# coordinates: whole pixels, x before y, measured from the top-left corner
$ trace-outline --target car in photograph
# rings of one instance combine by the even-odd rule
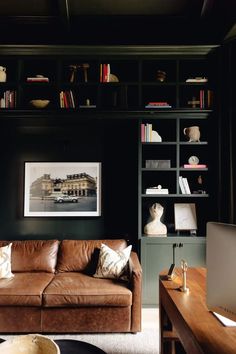
[[[63,196],[59,196],[54,199],[54,203],[77,203],[79,199],[79,197],[75,196],[65,195],[61,195]]]

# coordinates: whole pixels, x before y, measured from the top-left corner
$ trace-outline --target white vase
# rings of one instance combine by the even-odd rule
[[[2,66],[0,66],[0,82],[6,82],[6,68]]]

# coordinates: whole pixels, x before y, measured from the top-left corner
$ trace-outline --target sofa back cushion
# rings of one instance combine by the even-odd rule
[[[115,250],[122,250],[126,248],[127,244],[126,240],[122,239],[118,239],[114,240],[108,239],[110,240],[63,240],[60,245],[58,256],[58,261],[56,269],[60,272],[67,272],[80,271],[85,272],[89,274],[94,274],[96,270],[99,254],[100,248],[102,243],[106,245]]]
[[[59,244],[59,240],[27,240],[25,241],[0,241],[0,247],[4,246],[12,242],[11,262],[12,272],[43,272],[54,273],[57,260],[57,256]]]

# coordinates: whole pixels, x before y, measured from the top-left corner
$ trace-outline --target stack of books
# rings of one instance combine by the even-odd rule
[[[36,82],[42,82],[46,83],[49,82],[49,78],[47,77],[41,76],[43,75],[37,75],[34,77],[27,77],[26,81],[29,82],[33,82],[31,83]]]
[[[14,90],[8,90],[4,92],[3,91],[3,95],[0,99],[0,108],[16,108],[16,91]]]
[[[167,103],[169,102],[150,102],[144,107],[147,108],[172,108],[172,106]]]
[[[203,83],[208,82],[208,78],[204,77],[191,77],[187,79],[186,78],[186,82],[193,83]]]
[[[198,169],[207,168],[207,165],[205,164],[184,164],[183,167],[187,169]]]
[[[61,91],[60,94],[60,108],[75,108],[75,101],[73,93],[71,90],[67,90],[65,91]]]

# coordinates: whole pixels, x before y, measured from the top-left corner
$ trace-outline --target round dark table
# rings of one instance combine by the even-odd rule
[[[61,354],[106,354],[104,351],[97,347],[93,345],[86,342],[76,340],[68,339],[58,339],[60,340],[55,340],[55,341],[59,347],[61,352]],[[4,341],[4,340],[0,338],[0,343]]]
[[[97,347],[93,345],[86,342],[76,340],[66,339],[61,339],[59,340],[55,340],[55,341],[59,347],[61,352],[61,354],[106,354],[104,351]]]

